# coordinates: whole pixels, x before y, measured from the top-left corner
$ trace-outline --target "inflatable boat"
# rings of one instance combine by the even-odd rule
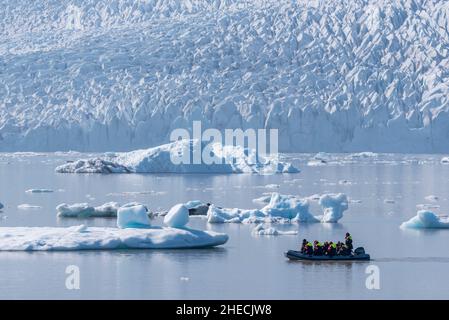
[[[322,261],[366,261],[370,260],[370,255],[365,253],[364,249],[361,247],[354,250],[354,254],[348,255],[336,255],[332,256],[324,255],[320,255],[320,256],[304,254],[299,251],[291,250],[285,253],[285,256],[291,260],[299,260]]]

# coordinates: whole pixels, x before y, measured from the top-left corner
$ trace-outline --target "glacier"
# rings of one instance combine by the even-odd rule
[[[191,129],[192,121],[201,121],[204,128],[279,128],[280,152],[354,152],[359,151],[449,153],[449,49],[449,2],[433,0],[356,0],[352,1],[276,0],[87,0],[74,2],[70,0],[44,0],[37,2],[18,0],[0,2],[0,151],[127,151],[152,147],[167,143],[170,132],[177,127]]]

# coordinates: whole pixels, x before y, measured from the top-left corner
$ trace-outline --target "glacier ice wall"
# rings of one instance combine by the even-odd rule
[[[314,151],[449,152],[449,33],[449,3],[442,1],[412,0],[389,1],[367,0],[340,1],[282,0],[46,0],[36,1],[0,1],[0,151],[27,150],[49,151],[74,149],[84,151],[129,150],[167,143],[172,128],[191,128],[193,120],[201,120],[204,128],[279,128],[280,151],[289,152]]]

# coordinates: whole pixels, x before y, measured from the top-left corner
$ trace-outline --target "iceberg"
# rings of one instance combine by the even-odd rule
[[[189,221],[189,210],[185,205],[181,204],[177,204],[171,208],[165,216],[164,219],[164,224],[170,227],[178,228],[182,228],[186,226],[186,225]]]
[[[434,212],[426,210],[419,210],[416,216],[412,217],[411,219],[407,221],[402,223],[400,227],[402,228],[423,229],[432,229],[445,228],[449,228],[449,217],[442,217],[435,214]]]
[[[324,213],[320,220],[323,222],[338,222],[343,216],[343,212],[348,209],[348,200],[345,194],[340,193],[338,194],[326,194],[320,197],[319,203],[323,209]]]
[[[64,203],[59,205],[56,208],[58,218],[59,217],[85,218],[90,217],[113,217],[117,216],[117,212],[120,206],[117,202],[109,202],[100,206],[94,207],[91,206],[87,203],[82,203],[68,204]]]
[[[208,223],[260,223],[275,222],[288,223],[292,222],[305,223],[315,223],[319,222],[326,223],[336,223],[343,217],[343,213],[348,209],[348,200],[346,194],[325,194],[319,197],[319,203],[323,210],[323,215],[313,215],[309,210],[309,197],[301,198],[291,195],[282,195],[278,193],[273,193],[268,204],[261,209],[220,208],[214,205],[210,206],[207,215]]]
[[[107,153],[102,157],[98,157],[90,159],[84,159],[71,162],[59,166],[54,170],[59,173],[268,173],[295,173],[300,171],[289,163],[279,161],[277,156],[256,157],[256,150],[249,150],[240,146],[223,146],[219,143],[212,143],[211,148],[217,160],[215,163],[207,164],[202,161],[199,163],[190,163],[190,154],[204,146],[205,142],[200,142],[196,139],[190,140],[184,139],[152,148],[121,153]],[[183,154],[188,154],[188,161],[178,163],[174,159]]]
[[[210,205],[210,203],[203,203],[202,201],[196,200],[191,200],[184,204],[188,209],[189,213],[189,215],[193,215],[206,216]]]
[[[144,206],[140,204],[132,203],[119,208],[117,214],[117,227],[122,229],[129,228],[149,228],[151,225],[150,220],[148,216],[148,209]]]
[[[87,227],[83,225],[63,228],[61,227],[0,227],[0,251],[58,251],[91,250],[134,249],[167,249],[198,248],[218,246],[227,242],[228,238],[226,234],[190,229],[183,229],[156,227],[140,228],[129,228],[123,229],[117,228],[95,227]]]

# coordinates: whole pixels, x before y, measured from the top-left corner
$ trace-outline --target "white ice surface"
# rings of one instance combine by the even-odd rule
[[[138,249],[164,249],[209,247],[221,245],[227,242],[228,238],[227,234],[222,234],[209,231],[204,231],[189,229],[184,229],[153,227],[143,229],[129,228],[125,229],[98,227],[87,227],[83,225],[64,228],[52,227],[4,227],[0,228],[0,251],[18,251],[51,250],[59,251],[82,250]]]
[[[30,189],[25,191],[27,193],[52,193],[55,192],[51,189]]]
[[[442,217],[435,214],[433,211],[424,210],[418,211],[416,216],[412,217],[411,219],[407,221],[402,223],[400,227],[403,228],[422,229],[445,228],[449,228],[449,217]]]
[[[180,140],[153,148],[121,153],[107,153],[101,158],[84,159],[71,162],[58,166],[55,170],[60,173],[128,173],[132,172],[139,173],[263,173],[294,173],[299,171],[290,164],[279,160],[276,156],[259,156],[257,159],[255,150],[249,150],[240,146],[233,146],[227,145],[223,146],[219,143],[214,143],[212,146],[213,153],[218,160],[214,163],[208,164],[202,161],[199,163],[191,163],[189,157],[181,163],[175,161],[182,159],[175,157],[185,154],[189,155],[198,150],[202,150],[206,147],[206,143],[201,143],[197,140]]]

